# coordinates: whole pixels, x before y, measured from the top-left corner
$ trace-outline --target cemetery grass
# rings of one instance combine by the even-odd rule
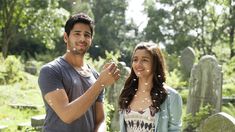
[[[37,115],[44,114],[43,102],[41,96],[40,91],[37,85],[37,77],[30,75],[29,75],[30,80],[27,80],[27,82],[15,83],[16,84],[6,85],[0,85],[0,126],[5,126],[8,128],[3,132],[10,132],[14,131],[15,132],[20,131],[17,128],[18,124],[25,123],[30,123],[31,119],[31,117]],[[36,106],[36,108],[30,108],[12,107],[12,105]]]
[[[21,130],[17,130],[17,125],[21,123],[25,123],[30,122],[32,116],[38,115],[45,114],[43,103],[40,91],[37,84],[37,78],[36,76],[28,75],[29,80],[25,81],[27,82],[16,83],[9,85],[0,85],[0,125],[6,126],[8,127],[6,131],[12,132],[23,131]],[[227,105],[224,105],[221,110],[235,117],[235,106],[231,104]],[[9,105],[13,105],[11,104],[27,105],[32,106],[30,105],[37,106],[37,108],[36,109],[24,108],[14,108]],[[186,94],[186,95],[183,95],[186,97],[183,106],[183,113],[182,117],[186,116],[186,105],[187,92],[182,92],[182,93],[179,91],[181,95]]]
[[[235,119],[235,104],[229,103],[227,104],[222,106],[222,111],[234,117]]]

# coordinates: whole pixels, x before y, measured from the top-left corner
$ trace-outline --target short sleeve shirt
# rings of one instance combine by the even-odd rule
[[[99,75],[98,74],[95,70],[91,68],[93,75],[88,77],[81,76],[68,62],[61,57],[59,57],[53,61],[43,66],[40,72],[38,81],[41,92],[43,97],[48,93],[57,89],[63,89],[65,90],[68,97],[69,101],[70,102],[76,99],[80,96],[84,94],[93,84],[96,80],[96,79]],[[78,119],[69,124],[64,123],[47,103],[44,99],[46,113],[46,117],[45,119],[43,131],[48,132],[75,132],[79,131],[84,132],[90,132],[94,131],[95,123],[95,106],[94,104],[89,108],[85,114]],[[104,91],[102,91],[97,98],[96,101],[101,102],[103,102],[104,95]]]

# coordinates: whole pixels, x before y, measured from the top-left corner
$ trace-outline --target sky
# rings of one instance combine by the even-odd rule
[[[140,26],[139,29],[140,33],[142,31],[145,26],[146,28],[147,22],[147,15],[146,15],[142,13],[144,9],[144,6],[142,5],[144,1],[145,0],[128,0],[128,5],[126,13],[127,21],[128,22],[129,20],[129,23],[131,18],[132,18],[138,27],[139,26]]]

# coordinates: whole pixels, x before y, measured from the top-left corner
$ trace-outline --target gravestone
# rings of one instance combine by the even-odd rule
[[[193,66],[195,59],[195,54],[194,50],[190,47],[188,47],[184,49],[181,54],[180,58],[180,62],[181,70],[185,78],[191,77],[190,76],[191,70]]]
[[[235,132],[235,118],[230,115],[223,112],[219,112],[221,113],[218,113],[209,117],[201,123],[200,127],[199,128],[199,132]]]
[[[206,55],[201,58],[198,64],[193,66],[191,73],[189,85],[189,92],[187,100],[187,113],[191,113],[193,116],[197,112],[198,112],[201,106],[211,105],[212,109],[214,110],[211,114],[217,113],[221,111],[222,99],[222,69],[220,65],[218,63],[215,57],[208,55]]]
[[[27,61],[24,68],[26,72],[31,73],[29,74],[36,75],[37,73],[37,68],[35,64],[32,63],[34,62],[28,61]]]
[[[45,114],[41,115],[39,115],[31,117],[31,126],[37,128],[37,127],[41,128],[43,126],[45,118]]]
[[[0,132],[4,132],[7,128],[7,126],[0,125]]]
[[[31,128],[31,123],[29,122],[21,122],[23,123],[19,123],[17,126],[17,130],[23,130],[29,128]]]
[[[23,110],[24,109],[30,109],[35,110],[39,107],[41,106],[32,105],[28,104],[10,104],[8,105],[12,108]]]
[[[226,97],[222,97],[222,101],[223,105],[225,105],[230,103],[234,105],[235,105],[235,97],[231,96],[233,97],[228,97],[224,96]]]

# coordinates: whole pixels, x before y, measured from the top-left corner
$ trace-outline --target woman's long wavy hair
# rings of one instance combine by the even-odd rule
[[[138,50],[146,50],[152,57],[152,70],[153,76],[152,83],[153,81],[153,86],[150,93],[153,104],[152,105],[156,110],[157,113],[160,109],[160,106],[165,100],[167,96],[167,93],[164,87],[163,88],[163,84],[166,80],[165,73],[166,70],[164,57],[160,49],[157,45],[157,44],[150,42],[141,42],[135,47],[133,55]],[[134,68],[131,68],[131,72],[125,83],[124,87],[119,97],[119,106],[121,110],[126,109],[127,109],[131,102],[133,98],[136,93],[136,90],[134,89],[138,89],[138,78],[135,73],[133,69]]]

